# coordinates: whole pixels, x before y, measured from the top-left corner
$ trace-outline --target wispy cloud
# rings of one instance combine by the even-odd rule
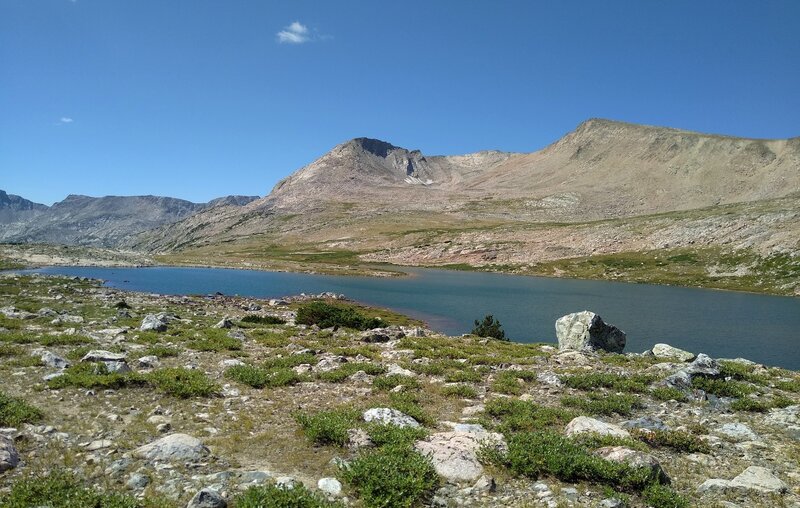
[[[68,124],[73,123],[73,119],[69,117],[61,117],[58,122],[60,124]]]
[[[313,40],[311,35],[307,26],[303,25],[299,21],[295,21],[276,34],[278,42],[282,44],[302,44]]]

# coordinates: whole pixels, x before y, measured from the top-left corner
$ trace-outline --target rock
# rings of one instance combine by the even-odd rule
[[[687,366],[682,370],[692,377],[699,375],[710,376],[720,376],[719,364],[712,358],[705,354],[701,353]]]
[[[546,371],[538,374],[537,377],[537,381],[544,384],[556,387],[562,387],[563,383],[558,375],[551,371]]]
[[[630,438],[630,433],[624,429],[616,425],[604,422],[585,416],[579,416],[570,421],[565,430],[565,434],[569,437],[585,433],[592,433],[600,435],[606,435],[624,438]]]
[[[194,495],[187,505],[187,508],[227,508],[227,502],[218,491],[211,488],[203,488]]]
[[[94,451],[107,448],[113,447],[114,444],[111,440],[103,439],[101,440],[97,440],[90,442],[85,445],[85,449],[88,451]]]
[[[13,441],[4,435],[0,435],[0,473],[15,468],[19,463],[19,456]]]
[[[41,317],[57,317],[58,313],[52,309],[45,307],[43,307],[37,311],[37,315]]]
[[[347,378],[351,381],[355,383],[369,383],[373,381],[373,376],[368,375],[365,371],[359,370]]]
[[[140,368],[147,369],[151,369],[156,367],[160,364],[159,357],[152,355],[147,355],[149,356],[144,356],[137,359],[137,363]]]
[[[118,373],[122,374],[127,373],[132,371],[125,361],[118,362],[114,362],[108,361],[103,363],[106,367],[107,373]]]
[[[361,335],[361,341],[368,343],[382,343],[389,342],[392,338],[381,329],[377,329],[364,332]]]
[[[387,375],[397,375],[409,377],[416,377],[416,374],[412,371],[403,368],[396,364],[390,364],[387,368]]]
[[[767,468],[756,466],[751,466],[730,481],[730,486],[767,493],[786,493],[788,489],[787,485],[774,475]]]
[[[276,486],[289,490],[293,489],[299,482],[293,477],[289,476],[282,476],[276,478]]]
[[[666,359],[675,360],[681,362],[690,362],[696,358],[695,354],[685,351],[663,343],[658,343],[653,346],[652,351],[653,356],[660,359]]]
[[[186,434],[176,433],[159,439],[149,444],[140,447],[133,451],[134,456],[139,458],[160,461],[169,461],[173,460],[186,461],[190,461],[199,460],[210,453],[200,440]]]
[[[741,423],[727,423],[715,429],[715,433],[734,442],[753,441],[757,441],[759,438],[748,426]]]
[[[47,382],[49,381],[65,375],[66,374],[62,371],[58,371],[60,372],[53,373],[43,376],[43,381]]]
[[[145,488],[149,485],[151,480],[147,475],[138,472],[131,475],[126,483],[127,487],[132,490],[141,490]]]
[[[147,314],[144,318],[140,326],[140,331],[150,331],[163,332],[167,330],[168,326],[167,320],[161,318],[157,315],[151,314]]]
[[[555,326],[560,350],[594,351],[599,350],[618,353],[623,351],[626,341],[626,334],[614,326],[604,323],[601,317],[590,311],[583,311],[563,316],[557,320]]]
[[[290,304],[291,303],[287,301],[282,299],[270,299],[268,303],[270,307],[271,306],[286,306]]]
[[[125,362],[126,354],[122,353],[115,353],[103,350],[90,350],[81,360],[81,362]]]
[[[623,508],[628,505],[622,500],[617,498],[605,498],[599,503],[598,508]]]
[[[367,432],[362,429],[355,428],[348,430],[348,448],[352,450],[357,450],[374,446],[374,444]]]
[[[477,456],[477,451],[485,443],[502,451],[506,450],[506,445],[502,435],[497,433],[481,432],[460,432],[454,431],[433,434],[424,440],[416,442],[415,449],[421,454],[430,456],[432,462],[438,474],[449,481],[458,482],[476,482],[483,474],[483,468]]]
[[[473,492],[485,492],[490,493],[496,491],[497,486],[494,478],[489,476],[483,475],[478,479],[472,487]]]
[[[233,338],[237,340],[244,341],[248,338],[247,337],[242,331],[238,330],[230,330],[227,334],[228,337]]]
[[[242,366],[246,364],[242,360],[236,359],[225,359],[219,362],[220,367],[227,368],[238,366]]]
[[[222,329],[228,329],[233,327],[233,323],[229,317],[225,316],[223,319],[214,325],[213,324],[213,328]]]
[[[342,491],[342,484],[338,480],[334,478],[327,477],[321,479],[317,482],[317,486],[319,490],[333,496],[337,496],[341,495]]]
[[[621,427],[628,429],[643,429],[653,431],[664,431],[669,430],[669,427],[662,422],[658,417],[652,416],[646,416],[637,419],[625,421],[621,423]]]
[[[730,488],[730,481],[722,479],[707,479],[697,488],[697,492],[701,494],[712,493],[723,493]]]
[[[658,460],[652,455],[621,446],[611,446],[597,449],[594,453],[604,459],[613,462],[626,464],[634,468],[648,468],[652,473],[654,478],[658,478],[661,483],[669,483],[670,479],[661,466]]]
[[[24,319],[22,320],[33,319],[39,316],[36,314],[32,313],[18,309],[12,306],[8,306],[0,308],[0,314],[4,314],[7,318],[16,319]]]
[[[375,422],[383,424],[389,424],[401,427],[410,427],[419,428],[420,424],[413,418],[397,410],[389,408],[373,408],[363,412],[363,419],[367,422]]]
[[[59,369],[64,369],[69,367],[70,363],[65,359],[49,351],[44,351],[41,355],[40,359],[46,366]]]

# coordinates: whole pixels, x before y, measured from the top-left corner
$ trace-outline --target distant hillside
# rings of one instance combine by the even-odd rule
[[[79,195],[71,195],[49,207],[32,203],[17,196],[9,196],[0,190],[0,203],[8,202],[7,209],[0,204],[0,242],[45,243],[111,247],[118,246],[132,236],[155,227],[180,220],[200,211],[223,206],[237,206],[253,201],[257,197],[231,196],[217,199],[207,204],[199,204],[175,198],[152,196],[109,196],[97,198]]]

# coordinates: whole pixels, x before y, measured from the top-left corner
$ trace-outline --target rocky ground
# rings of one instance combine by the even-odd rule
[[[643,355],[610,353],[624,345],[624,335],[589,312],[565,317],[558,325],[560,344],[513,344],[489,338],[441,336],[406,317],[345,302],[340,295],[263,300],[215,295],[179,297],[123,292],[90,280],[3,274],[0,285],[0,506],[459,506],[633,507],[704,506],[735,507],[800,506],[800,374],[739,359],[721,360],[660,345]],[[331,319],[349,323],[353,328],[330,327]]]

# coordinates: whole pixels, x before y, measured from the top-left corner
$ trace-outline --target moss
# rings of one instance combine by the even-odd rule
[[[0,391],[0,426],[5,427],[16,427],[24,423],[31,423],[40,420],[43,416],[42,411],[31,405],[21,398],[10,396]]]

